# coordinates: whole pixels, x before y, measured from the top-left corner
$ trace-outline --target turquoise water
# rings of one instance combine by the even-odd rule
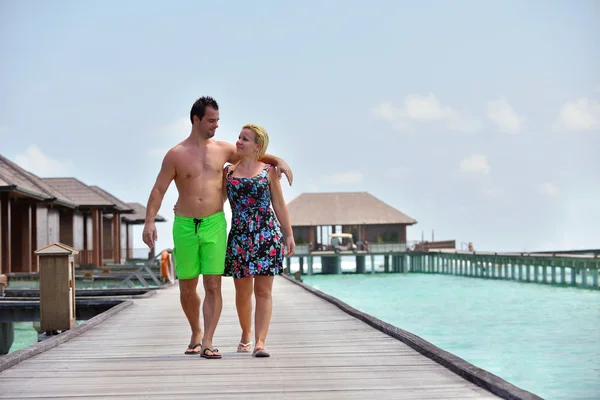
[[[360,310],[417,335],[439,347],[522,388],[547,399],[600,399],[600,341],[597,336],[600,329],[600,292],[570,288],[506,281],[411,273],[406,274],[326,275],[301,277],[305,283],[339,299]]]
[[[32,322],[14,322],[14,341],[9,351],[9,354],[33,344],[37,343],[38,339],[38,333],[34,327]]]
[[[38,332],[35,328],[33,322],[14,322],[14,340],[9,351],[9,354],[26,347],[34,344],[38,342]],[[76,320],[78,326],[85,321]]]

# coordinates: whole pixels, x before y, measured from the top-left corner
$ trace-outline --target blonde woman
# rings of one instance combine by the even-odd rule
[[[274,276],[282,273],[284,253],[289,257],[294,253],[295,245],[290,220],[277,173],[272,166],[259,161],[265,153],[269,140],[267,132],[261,126],[247,123],[243,128],[236,143],[236,155],[241,159],[237,164],[228,166],[224,172],[224,197],[229,199],[232,212],[232,225],[228,237],[224,275],[233,277],[236,290],[236,307],[242,332],[237,352],[251,352],[251,334],[252,294],[254,293],[256,305],[255,312],[255,345],[252,355],[256,357],[270,357],[265,345],[272,312],[272,288]]]

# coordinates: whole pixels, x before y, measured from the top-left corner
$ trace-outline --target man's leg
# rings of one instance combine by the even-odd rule
[[[213,338],[222,310],[222,302],[221,283],[222,279],[221,275],[204,275],[203,279],[205,294],[205,299],[203,307],[204,323],[205,332],[202,345],[203,355],[205,349],[213,350]],[[206,351],[208,356],[220,354],[216,351]]]
[[[205,299],[203,307],[204,323],[204,339],[202,345],[202,352],[201,356],[208,358],[220,358],[221,356],[213,347],[213,338],[222,310],[222,305],[221,282],[225,267],[225,258],[227,242],[227,226],[223,211],[203,218],[199,229],[200,239],[200,250],[199,255],[205,293]]]
[[[187,318],[192,331],[192,333],[188,350],[186,350],[186,354],[200,354],[200,346],[203,340],[203,334],[200,323],[200,311],[201,299],[197,292],[198,277],[190,279],[179,280],[180,292],[180,300],[184,313]]]
[[[249,277],[241,278],[233,278],[236,291],[236,308],[240,325],[242,332],[241,339],[237,351],[250,351],[252,323],[252,304],[253,282],[253,277]]]
[[[188,348],[184,354],[199,354],[203,334],[200,324],[200,307],[201,301],[197,291],[198,277],[200,273],[200,261],[198,241],[195,232],[193,219],[179,216],[175,216],[173,226],[173,238],[174,246],[173,253],[176,273],[179,281],[181,306],[188,320],[192,332]]]

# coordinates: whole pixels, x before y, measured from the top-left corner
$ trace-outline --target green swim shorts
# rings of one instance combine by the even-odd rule
[[[175,262],[175,268],[178,279],[182,280],[195,278],[200,275],[222,275],[224,271],[227,240],[227,225],[224,213],[222,211],[206,217],[198,218],[175,216],[173,226],[173,239],[174,245],[173,254]]]

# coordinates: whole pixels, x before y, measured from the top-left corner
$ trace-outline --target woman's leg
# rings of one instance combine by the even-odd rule
[[[253,282],[253,276],[242,278],[233,278],[236,290],[236,307],[239,321],[242,332],[240,344],[246,344],[251,343],[252,317],[252,304]],[[249,345],[245,347],[239,345],[237,350],[250,350]]]
[[[256,301],[255,324],[255,349],[264,349],[266,339],[272,314],[272,288],[274,277],[272,276],[255,276],[254,291]]]

